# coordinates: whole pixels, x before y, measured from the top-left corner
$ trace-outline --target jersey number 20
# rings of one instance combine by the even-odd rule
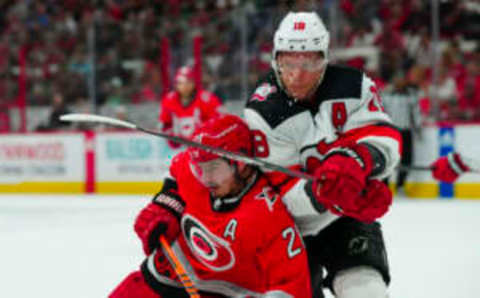
[[[301,252],[301,247],[295,248],[293,247],[295,242],[296,234],[294,228],[290,227],[288,227],[282,231],[282,236],[284,239],[288,239],[288,241],[287,254],[289,258],[293,258]]]

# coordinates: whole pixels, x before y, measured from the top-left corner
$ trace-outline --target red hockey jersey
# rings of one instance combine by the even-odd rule
[[[181,235],[172,245],[173,249],[197,288],[202,291],[233,297],[311,297],[310,280],[306,252],[299,232],[292,218],[282,200],[283,195],[298,186],[299,179],[284,181],[276,188],[269,176],[259,172],[254,180],[248,185],[240,196],[217,201],[211,197],[207,189],[202,186],[193,175],[190,166],[190,156],[184,152],[174,157],[170,170],[172,178],[176,180],[179,193],[187,205],[181,220]],[[160,256],[161,252],[156,251],[146,259],[142,269],[148,271],[148,275],[163,285],[181,287],[176,278],[171,275],[172,269],[165,269],[165,258]]]
[[[218,113],[218,109],[221,105],[219,98],[212,93],[205,90],[200,90],[195,93],[192,101],[189,105],[185,106],[181,104],[179,93],[175,91],[170,92],[163,97],[161,103],[161,109],[159,119],[163,126],[162,129],[176,136],[190,138],[198,125],[203,122],[213,117]]]

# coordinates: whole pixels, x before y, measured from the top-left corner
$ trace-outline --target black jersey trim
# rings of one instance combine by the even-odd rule
[[[316,148],[317,146],[317,144],[310,144],[312,145],[307,145],[301,148],[299,152],[301,154],[305,151],[310,149],[312,148]]]
[[[265,99],[260,100],[249,98],[246,104],[246,108],[251,109],[259,113],[272,129],[273,129],[288,119],[309,109],[306,107],[296,104],[283,90],[277,83],[274,72],[270,71],[266,76],[259,80],[255,90],[265,83],[277,89],[268,95]]]
[[[308,111],[314,114],[316,113],[319,105],[324,101],[345,98],[361,100],[363,76],[363,72],[353,68],[334,65],[328,65],[322,83],[319,85],[315,94],[315,104],[311,107],[302,105],[295,102],[293,98],[289,97],[278,84],[273,71],[271,71],[257,83],[256,89],[263,84],[268,84],[276,88],[276,91],[271,93],[265,98],[261,100],[249,98],[246,104],[246,108],[252,109],[261,115],[271,128],[275,128],[288,119],[303,112]]]
[[[345,98],[361,99],[363,76],[363,72],[353,68],[335,65],[329,65],[326,71],[322,82],[318,88],[316,93],[317,101],[319,104],[324,101]]]
[[[262,116],[262,117],[272,129],[276,128],[285,121],[298,114],[300,114],[309,110],[305,107],[297,105],[292,101],[290,101],[279,94],[270,94],[266,100],[261,102],[259,101],[251,101],[247,104],[246,109],[251,109],[255,111]]]
[[[382,121],[380,122],[375,123],[372,125],[383,127],[388,127],[392,129],[397,130],[400,134],[400,129],[395,125],[394,124]]]
[[[317,200],[313,192],[313,183],[312,181],[308,181],[304,186],[304,190],[307,196],[310,200],[312,205],[316,211],[320,214],[325,213],[327,210],[325,206]]]

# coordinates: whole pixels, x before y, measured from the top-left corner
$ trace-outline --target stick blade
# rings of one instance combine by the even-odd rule
[[[73,122],[83,122],[98,123],[129,128],[132,129],[137,129],[137,126],[134,124],[129,122],[116,119],[104,116],[89,114],[71,113],[73,114],[67,114],[60,116],[60,121]]]

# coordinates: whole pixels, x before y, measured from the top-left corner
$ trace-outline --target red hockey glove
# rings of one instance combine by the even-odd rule
[[[466,166],[458,153],[450,153],[446,156],[442,157],[438,159],[431,165],[432,169],[432,174],[434,178],[443,182],[449,183],[453,183],[460,175],[471,170],[468,166]]]
[[[347,147],[338,147],[334,148],[328,152],[324,160],[314,172],[314,176],[320,178],[313,183],[313,191],[316,196],[322,200],[326,200],[331,204],[342,207],[344,201],[358,197],[366,185],[366,178],[371,172],[373,165],[373,161],[368,148],[364,145],[360,144],[352,144]]]
[[[378,180],[369,180],[367,183],[365,194],[364,194],[355,200],[355,207],[352,209],[347,209],[343,210],[344,214],[351,217],[364,222],[370,223],[381,217],[386,214],[393,201],[392,193],[386,184]]]
[[[148,255],[156,248],[160,246],[159,237],[163,235],[167,241],[171,242],[176,239],[180,231],[180,226],[179,222],[184,209],[185,204],[178,195],[175,195],[170,192],[164,192],[162,191],[154,198],[152,202],[142,209],[135,222],[134,229],[136,233],[142,241],[144,252]]]
[[[351,217],[363,222],[370,223],[383,216],[388,210],[393,201],[393,197],[391,192],[387,185],[378,180],[368,180],[364,193],[355,197],[345,197],[345,199],[340,202],[333,203],[329,200],[321,195],[316,197],[321,204],[331,212],[340,216],[346,216]]]

